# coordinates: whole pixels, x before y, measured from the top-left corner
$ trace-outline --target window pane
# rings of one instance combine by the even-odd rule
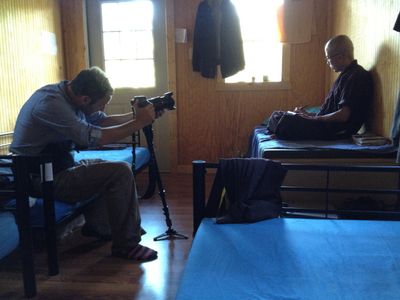
[[[151,30],[152,28],[153,7],[150,0],[136,0],[134,1],[125,1],[114,3],[101,3],[102,11],[103,31],[118,31],[122,28],[129,30]]]
[[[155,75],[154,64],[152,60],[109,60],[105,62],[105,67],[110,80],[113,83],[119,83],[114,87],[126,87],[147,88],[155,86]]]
[[[103,38],[104,49],[105,69],[110,79],[111,83],[114,87],[131,87],[135,88],[144,87],[151,87],[155,86],[154,58],[154,42],[152,29],[153,17],[153,3],[149,0],[137,0],[133,1],[125,1],[114,3],[102,3],[102,10]]]
[[[231,77],[225,79],[225,83],[248,82],[261,82],[265,81],[276,82],[282,81],[282,45],[279,41],[277,17],[277,10],[283,4],[283,0],[232,0],[238,13],[240,20],[243,43],[245,60],[245,69]]]
[[[104,52],[105,60],[114,59],[116,59],[120,57],[120,46],[119,48],[120,40],[120,33],[118,32],[104,32],[103,35]]]

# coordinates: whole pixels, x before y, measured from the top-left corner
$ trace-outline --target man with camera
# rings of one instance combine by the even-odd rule
[[[111,101],[113,90],[105,73],[98,67],[82,70],[72,81],[64,81],[39,88],[24,104],[18,116],[10,149],[13,153],[30,156],[36,156],[44,153],[53,156],[54,192],[57,199],[71,203],[82,201],[95,197],[93,204],[85,214],[86,223],[82,229],[84,235],[102,238],[112,238],[112,255],[136,261],[149,261],[157,258],[157,252],[140,244],[142,229],[135,183],[132,171],[127,163],[98,160],[87,160],[76,163],[71,152],[77,145],[85,147],[95,147],[115,142],[132,135],[136,131],[152,123],[156,117],[154,106],[150,103],[144,107],[133,103],[135,114],[131,113],[107,116],[104,112],[105,105]]]

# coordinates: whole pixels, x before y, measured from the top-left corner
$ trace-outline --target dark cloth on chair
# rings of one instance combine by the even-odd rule
[[[279,216],[282,204],[280,194],[280,187],[285,176],[286,172],[280,163],[265,159],[249,158],[235,158],[233,159],[221,159],[219,165],[207,204],[206,213],[209,217],[215,216],[218,212],[221,201],[221,195],[224,188],[229,201],[229,207],[224,215],[218,219],[220,223],[254,222]]]

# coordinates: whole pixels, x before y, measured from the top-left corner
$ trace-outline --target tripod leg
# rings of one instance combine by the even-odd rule
[[[166,199],[165,194],[165,190],[162,183],[156,158],[154,150],[153,139],[153,132],[152,125],[149,125],[145,127],[144,126],[143,131],[145,135],[152,160],[153,159],[152,163],[154,168],[154,173],[156,184],[158,188],[160,197],[162,201],[163,210],[165,217],[166,224],[168,228],[166,232],[154,238],[154,241],[159,241],[159,240],[179,238],[180,239],[187,239],[187,237],[183,235],[176,232],[172,227],[172,222],[169,215],[169,210]]]

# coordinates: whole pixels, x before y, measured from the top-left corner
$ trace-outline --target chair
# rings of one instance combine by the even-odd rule
[[[92,199],[88,199],[82,202],[72,204],[68,204],[55,200],[53,196],[53,176],[51,159],[49,156],[31,157],[16,155],[2,155],[1,160],[0,167],[3,171],[1,175],[2,183],[0,186],[0,194],[2,197],[1,207],[3,211],[10,211],[14,213],[16,217],[20,239],[19,245],[21,252],[23,268],[23,277],[25,297],[33,297],[37,294],[35,277],[32,232],[32,228],[40,228],[44,230],[46,245],[49,276],[59,275],[59,271],[57,241],[57,228],[67,223],[83,212],[86,206],[90,203]],[[36,161],[41,180],[41,197],[36,199],[35,203],[30,208],[30,200],[29,196],[34,196],[31,179],[27,166],[32,165],[32,161]]]
[[[23,280],[25,297],[33,297],[37,294],[33,250],[32,229],[37,228],[43,229],[45,234],[49,277],[59,274],[57,239],[57,229],[63,226],[82,213],[92,199],[73,204],[69,204],[55,200],[53,196],[53,178],[51,157],[47,156],[30,157],[11,154],[9,155],[0,155],[0,209],[6,213],[0,212],[0,227],[2,221],[6,221],[8,225],[16,221],[18,228],[18,232],[14,231],[19,237],[19,245],[23,267]],[[148,198],[153,195],[156,184],[155,172],[156,162],[154,155],[146,148],[140,146],[140,136],[138,131],[132,137],[132,148],[124,151],[131,151],[130,161],[133,173],[137,174],[147,167],[149,168],[149,184],[142,198]],[[34,194],[30,175],[28,169],[28,165],[32,165],[32,159],[36,164],[41,176],[41,195],[30,208],[30,196],[39,196]],[[80,152],[76,160],[94,158],[109,159],[111,155],[115,160],[123,160],[118,152],[111,154],[111,152],[96,150],[86,150]],[[18,236],[14,236],[14,240],[0,258],[5,256],[14,249],[17,243]],[[152,143],[152,128],[150,124],[147,129],[146,139],[148,143]]]
[[[19,244],[21,251],[23,271],[23,279],[25,295],[27,297],[34,297],[36,294],[36,283],[34,269],[32,235],[30,216],[30,212],[28,192],[26,188],[28,177],[28,173],[24,163],[24,158],[16,155],[1,155],[0,169],[2,169],[0,193],[1,196],[2,210],[5,211],[9,210],[15,213],[18,226],[19,235],[20,239]],[[16,199],[16,206],[13,208],[8,207],[6,208],[4,204],[12,198]]]

